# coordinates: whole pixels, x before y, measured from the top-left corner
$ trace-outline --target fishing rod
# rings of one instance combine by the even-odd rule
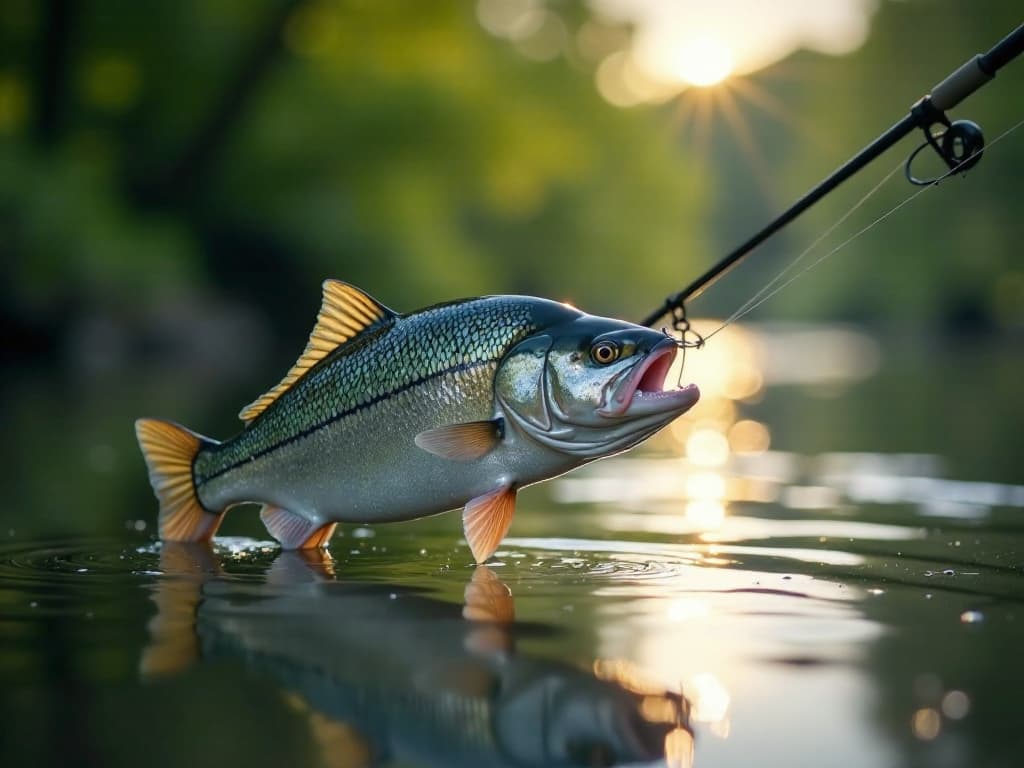
[[[905,164],[905,175],[910,183],[920,186],[931,186],[943,178],[921,180],[913,176],[912,165],[918,153],[931,146],[952,172],[962,173],[973,167],[980,161],[984,146],[984,137],[979,125],[969,120],[950,121],[945,113],[994,78],[997,71],[1024,52],[1024,23],[1005,37],[986,53],[974,56],[940,82],[926,95],[913,104],[908,114],[836,170],[766,226],[716,263],[682,290],[667,297],[659,307],[641,321],[642,325],[650,327],[667,314],[672,316],[674,329],[684,334],[683,342],[689,346],[700,346],[704,341],[686,342],[685,333],[690,330],[684,303],[698,296],[760,245],[916,129],[924,131],[925,142],[910,154]]]

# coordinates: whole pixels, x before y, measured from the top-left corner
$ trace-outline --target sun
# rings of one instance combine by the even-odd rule
[[[712,37],[690,38],[678,46],[672,53],[671,69],[678,78],[692,86],[707,87],[720,83],[732,73],[734,66],[733,53],[729,46],[722,41]]]

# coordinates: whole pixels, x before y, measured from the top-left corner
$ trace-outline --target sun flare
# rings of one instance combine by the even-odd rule
[[[700,37],[686,41],[673,51],[671,69],[681,80],[693,86],[708,87],[719,83],[726,79],[733,71],[735,64],[733,52],[727,44],[718,39],[710,37]]]

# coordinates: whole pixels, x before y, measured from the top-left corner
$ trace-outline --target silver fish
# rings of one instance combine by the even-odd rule
[[[567,305],[533,297],[495,296],[456,301],[400,316],[350,284],[328,279],[323,286],[323,305],[305,351],[280,384],[240,412],[246,428],[229,441],[216,442],[167,421],[140,418],[135,427],[160,507],[160,535],[163,540],[200,541],[212,538],[227,508],[245,502],[259,502],[267,529],[286,549],[324,546],[338,522],[374,523],[420,518],[464,505],[464,532],[477,563],[490,558],[509,528],[518,489],[638,444],[694,405],[700,395],[694,385],[663,392],[664,382],[677,350],[677,342],[662,333],[623,321],[589,315]]]

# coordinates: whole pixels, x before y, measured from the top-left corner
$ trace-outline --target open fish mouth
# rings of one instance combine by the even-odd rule
[[[673,339],[667,338],[662,342],[658,343],[642,360],[626,371],[621,380],[612,382],[604,403],[596,412],[603,416],[613,418],[632,418],[657,414],[682,413],[689,409],[698,401],[700,394],[696,384],[689,384],[683,387],[665,390],[665,380],[679,348]]]

